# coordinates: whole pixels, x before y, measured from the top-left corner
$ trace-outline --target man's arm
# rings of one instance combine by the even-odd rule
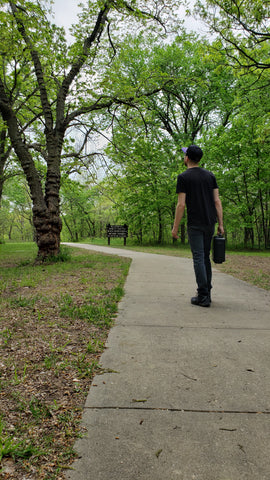
[[[219,191],[218,189],[214,189],[213,191],[214,197],[214,201],[216,209],[218,222],[218,233],[221,233],[219,234],[224,235],[223,218],[223,211],[221,201],[219,195]]]
[[[175,214],[174,225],[172,231],[172,235],[175,239],[179,238],[178,235],[178,231],[179,225],[181,221],[184,214],[185,207],[186,195],[186,194],[182,192],[178,194],[178,202],[176,208]]]

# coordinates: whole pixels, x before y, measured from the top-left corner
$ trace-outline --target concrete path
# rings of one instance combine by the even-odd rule
[[[82,423],[89,431],[75,446],[80,456],[65,477],[70,480],[270,480],[270,294],[262,290],[214,270],[212,301],[211,309],[192,306],[189,299],[196,291],[192,263],[190,259],[140,253],[127,250],[76,244],[75,246],[133,258],[125,288],[125,295],[119,305],[119,312],[116,322],[109,335],[106,349],[101,358],[104,373],[95,377],[86,402]]]

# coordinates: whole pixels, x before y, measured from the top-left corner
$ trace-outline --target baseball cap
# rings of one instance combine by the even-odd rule
[[[182,147],[182,150],[190,159],[191,160],[197,163],[200,161],[203,155],[203,150],[202,152],[201,148],[196,145],[191,145],[188,147]]]

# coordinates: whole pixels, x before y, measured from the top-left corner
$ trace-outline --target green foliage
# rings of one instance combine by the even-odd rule
[[[1,174],[6,165],[12,147],[26,177],[33,204],[33,220],[39,251],[39,258],[58,253],[61,228],[59,191],[61,178],[61,163],[64,163],[65,173],[69,172],[80,163],[85,167],[90,162],[89,157],[84,151],[89,139],[97,131],[95,117],[97,113],[127,103],[135,105],[155,87],[150,82],[148,88],[138,89],[121,87],[114,95],[107,84],[110,78],[111,65],[116,61],[119,44],[123,41],[131,21],[135,28],[146,26],[149,22],[155,31],[155,25],[171,24],[173,7],[180,2],[159,0],[148,0],[146,9],[142,10],[140,2],[135,0],[129,3],[120,0],[108,1],[88,1],[84,6],[82,3],[78,23],[72,27],[73,43],[68,46],[63,30],[52,23],[48,18],[50,2],[43,2],[18,0],[17,3],[1,1],[1,63],[0,90],[0,111],[4,121],[0,126],[1,136],[5,139],[1,142],[0,187],[1,197],[3,180],[8,178]],[[119,27],[123,36],[119,42]],[[7,131],[10,141],[6,145]]]
[[[99,216],[97,212],[97,203],[99,196],[98,188],[94,184],[84,185],[77,181],[66,178],[62,181],[61,194],[62,216],[64,227],[63,236],[72,241],[76,241],[86,236],[95,236],[98,226]]]
[[[240,231],[244,232],[243,239],[244,244],[254,246],[269,248],[270,242],[269,234],[270,218],[269,212],[270,192],[270,162],[270,138],[266,128],[261,127],[268,112],[268,102],[265,101],[270,93],[269,87],[258,83],[256,89],[247,89],[248,81],[253,78],[245,77],[245,81],[238,82],[238,96],[235,101],[237,109],[230,122],[227,126],[212,131],[206,139],[207,163],[216,173],[223,200],[227,233],[236,238]]]
[[[48,2],[44,9],[34,1],[24,2],[19,0],[17,22],[6,2],[1,1],[1,45],[4,85],[16,114],[21,134],[33,161],[31,172],[36,174],[34,185],[28,185],[18,177],[9,179],[10,174],[21,174],[11,150],[5,122],[0,122],[1,140],[0,178],[6,182],[0,215],[0,241],[33,239],[32,199],[37,195],[39,209],[42,202],[49,203],[45,194],[59,188],[61,163],[61,203],[63,227],[62,239],[75,241],[104,235],[106,223],[128,223],[130,235],[138,241],[169,242],[176,201],[175,188],[176,176],[183,170],[181,146],[197,142],[205,148],[204,165],[216,174],[223,199],[227,234],[231,242],[269,248],[269,138],[270,132],[269,93],[269,31],[268,27],[269,5],[261,0],[255,2],[216,0],[198,1],[196,9],[218,34],[212,42],[178,28],[178,35],[163,44],[159,28],[148,29],[154,15],[163,14],[163,20],[177,2],[149,1],[147,13],[139,10],[140,1],[131,2],[131,9],[123,1],[104,2],[89,1],[82,7],[78,23],[72,27],[73,43],[68,47],[63,30],[47,20]],[[108,143],[106,151],[88,144],[97,140],[100,131]],[[33,43],[39,56],[43,79],[37,78],[36,65],[33,59]],[[65,255],[61,252],[48,260],[63,262]],[[20,22],[24,22],[28,39],[23,35]],[[90,32],[97,33],[90,48]],[[59,152],[59,158],[50,158],[51,152]],[[49,144],[52,138],[59,139],[59,144]],[[100,176],[99,165],[104,165],[104,173]],[[104,7],[107,13],[99,25]],[[1,174],[1,159],[6,162]]]
[[[177,175],[183,170],[181,147],[200,140],[204,132],[214,125],[226,124],[233,109],[232,101],[235,85],[235,80],[230,70],[222,67],[224,60],[222,52],[214,60],[208,52],[208,43],[204,40],[199,40],[197,36],[183,33],[172,44],[159,46],[150,41],[145,48],[145,41],[141,41],[141,51],[137,53],[138,39],[133,43],[130,39],[130,47],[126,47],[118,74],[121,83],[123,70],[125,81],[135,85],[137,80],[136,72],[140,76],[143,71],[145,77],[153,71],[163,73],[159,77],[159,87],[158,92],[146,98],[137,111],[126,108],[119,110],[112,143],[107,149],[107,153],[113,163],[110,167],[109,176],[106,183],[106,189],[116,201],[116,209],[120,220],[129,225],[130,233],[141,242],[147,238],[160,243],[169,239],[174,216],[176,200],[175,187]],[[131,49],[132,55],[127,54]]]
[[[14,459],[19,459],[28,458],[33,455],[37,455],[41,453],[35,446],[31,444],[27,444],[23,441],[18,441],[12,437],[14,436],[3,431],[5,427],[2,419],[0,419],[0,461],[5,457],[11,457]]]
[[[270,13],[270,7],[269,3],[262,0],[251,1],[247,0],[236,0],[232,1],[224,0],[207,0],[205,1],[197,0],[195,9],[209,25],[212,31],[217,33],[227,54],[227,61],[236,67],[237,69],[254,72],[259,79],[264,71],[267,77],[270,66],[269,57],[269,39],[270,39],[268,22]]]
[[[3,192],[2,204],[0,210],[0,235],[4,240],[25,241],[31,241],[33,238],[33,229],[31,200],[27,183],[23,177],[16,175],[5,181]]]

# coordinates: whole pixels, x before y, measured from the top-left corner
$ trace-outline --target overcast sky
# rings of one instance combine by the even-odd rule
[[[54,1],[53,10],[55,15],[54,16],[54,22],[59,26],[64,26],[68,32],[68,29],[72,23],[76,23],[77,18],[77,14],[79,11],[78,3],[80,3],[73,0],[56,0]]]

